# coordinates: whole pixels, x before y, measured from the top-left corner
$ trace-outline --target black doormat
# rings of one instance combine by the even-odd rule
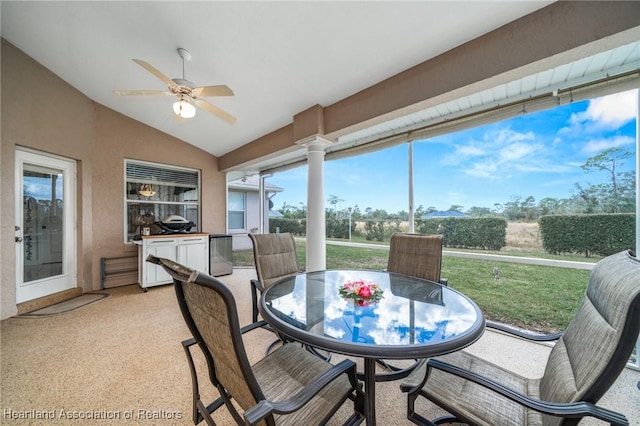
[[[21,317],[42,317],[60,314],[71,311],[96,302],[110,296],[106,293],[86,293],[79,296],[53,305],[34,311],[19,315]]]

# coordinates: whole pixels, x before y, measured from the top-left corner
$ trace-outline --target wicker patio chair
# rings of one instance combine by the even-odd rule
[[[389,272],[399,273],[425,279],[447,285],[447,279],[441,278],[442,251],[443,235],[426,235],[403,233],[394,233],[391,237],[388,264],[386,270]]]
[[[416,424],[441,424],[459,422],[475,425],[575,425],[584,417],[594,417],[614,425],[629,425],[625,416],[595,405],[617,378],[630,358],[640,329],[640,262],[629,250],[608,257],[600,261],[592,270],[584,298],[578,311],[551,351],[542,377],[534,379],[523,377],[463,351],[423,361],[401,384],[401,390],[408,393],[407,417]],[[421,395],[452,414],[429,422],[415,411],[415,401]]]
[[[160,265],[173,277],[176,296],[185,321],[194,338],[183,342],[191,371],[194,399],[194,424],[204,419],[208,425],[215,425],[211,413],[224,404],[237,424],[296,425],[308,425],[325,424],[347,400],[353,400],[354,410],[344,424],[357,425],[363,421],[364,395],[356,376],[356,367],[354,361],[346,360],[334,366],[318,358],[296,344],[285,344],[251,366],[243,342],[235,300],[230,290],[219,280],[201,272],[195,271],[170,260],[149,255],[147,261]],[[206,406],[200,398],[193,359],[187,348],[195,343],[200,347],[207,362],[209,378],[222,396]]]
[[[252,315],[253,323],[258,323],[258,295],[278,280],[295,275],[302,272],[297,257],[295,241],[291,233],[284,233],[254,234],[250,232],[249,236],[252,242],[257,279],[251,280],[252,307]],[[322,353],[316,349],[306,346],[307,350],[327,361],[331,359],[331,353]],[[280,336],[266,350],[267,354],[276,346],[288,339],[284,336]],[[267,329],[272,329],[269,325],[262,322]]]
[[[443,235],[428,235],[405,233],[393,233],[390,240],[390,249],[387,267],[384,271],[416,277],[447,285],[448,280],[441,278],[442,250]],[[379,375],[378,380],[382,381],[395,380],[405,377],[417,366],[417,362],[407,367],[400,367],[380,358],[377,363],[392,373]]]

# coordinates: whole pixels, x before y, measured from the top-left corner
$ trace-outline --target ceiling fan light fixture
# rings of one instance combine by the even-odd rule
[[[114,91],[115,94],[123,96],[160,95],[176,95],[177,99],[173,105],[174,112],[178,117],[185,118],[191,118],[195,116],[196,112],[196,106],[202,108],[207,112],[224,120],[231,124],[235,123],[236,118],[219,108],[199,98],[218,96],[234,96],[233,92],[228,86],[224,85],[197,86],[193,83],[187,80],[185,76],[185,61],[191,60],[191,55],[185,48],[178,48],[178,53],[182,60],[183,67],[182,74],[182,78],[177,78],[171,79],[153,66],[143,60],[137,59],[133,59],[134,62],[165,83],[168,90],[118,90]]]
[[[196,113],[196,108],[187,100],[183,98],[174,103],[173,107],[175,114],[183,118],[193,118]]]

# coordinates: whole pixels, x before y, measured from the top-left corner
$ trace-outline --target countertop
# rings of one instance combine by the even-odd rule
[[[191,233],[182,233],[166,234],[144,235],[140,236],[140,239],[134,239],[132,243],[141,245],[143,239],[151,239],[174,238],[179,238],[192,237],[196,236],[197,237],[208,236],[211,234],[207,233],[197,232]]]

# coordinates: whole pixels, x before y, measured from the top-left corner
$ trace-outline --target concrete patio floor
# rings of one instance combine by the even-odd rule
[[[524,340],[498,331],[487,329],[482,338],[466,350],[529,378],[542,376],[548,355],[552,347],[550,343],[537,343]],[[602,406],[625,414],[629,421],[631,426],[640,426],[640,390],[637,385],[640,380],[640,372],[626,367],[620,376],[598,404]],[[236,268],[231,276],[218,277],[233,288],[246,287],[249,279],[254,275],[256,270]],[[595,419],[584,419],[580,424],[589,425],[600,425],[604,423]],[[397,382],[391,382],[391,387],[397,392]],[[377,391],[377,397],[380,398],[384,391]],[[402,395],[402,403],[405,404],[404,395]],[[410,424],[405,418],[406,424]],[[386,424],[379,421],[379,424]]]
[[[14,416],[54,411],[56,424],[146,424],[191,425],[191,383],[180,341],[190,336],[179,311],[171,285],[155,287],[145,293],[136,285],[105,290],[110,297],[71,312],[43,318],[29,318],[15,317],[2,321],[1,350],[2,403],[0,409],[0,424],[48,425],[54,422],[46,419],[18,419]],[[548,345],[528,342],[488,329],[481,339],[467,350],[526,376],[539,377],[550,349]],[[626,414],[631,425],[640,426],[640,390],[637,386],[640,372],[626,368],[598,405]],[[405,418],[406,396],[400,392],[398,382],[378,383],[376,393],[378,425],[405,425],[412,424]],[[255,269],[236,268],[232,275],[218,277],[232,289],[236,298],[241,324],[249,324],[251,313],[249,280],[255,277]],[[247,334],[245,342],[251,363],[263,356],[264,350],[275,337],[270,332],[259,330]],[[106,413],[119,414],[117,421],[61,418],[63,412]],[[198,360],[202,391],[206,399],[216,397],[216,391],[208,383],[202,360]],[[223,407],[213,416],[217,424],[224,425],[234,424]],[[417,408],[429,416],[440,413],[439,409],[422,401]],[[600,425],[604,423],[586,418],[581,425]],[[348,413],[349,407],[344,407],[338,414]],[[339,424],[346,416],[329,424]],[[126,413],[132,413],[132,417],[125,418]]]

